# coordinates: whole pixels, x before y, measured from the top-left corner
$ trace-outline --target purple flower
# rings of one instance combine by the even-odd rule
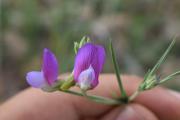
[[[42,70],[40,71],[32,71],[28,73],[27,72],[26,79],[29,85],[31,85],[33,87],[38,88],[42,88],[46,86],[51,86],[57,81],[58,73],[58,63],[56,58],[54,54],[49,50],[45,48],[43,54],[43,61]]]
[[[98,80],[99,75],[102,70],[104,62],[105,62],[105,51],[103,47],[99,45],[95,45],[91,43],[86,43],[85,45],[80,48],[77,54],[75,59],[74,72],[74,79],[77,84],[78,85],[79,85],[81,89],[86,90],[91,89],[97,86],[99,81]]]

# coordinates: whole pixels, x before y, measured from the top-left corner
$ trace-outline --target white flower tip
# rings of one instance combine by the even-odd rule
[[[91,65],[89,68],[83,71],[80,75],[78,79],[78,84],[82,90],[86,90],[90,89],[92,84],[95,79],[95,72],[93,68],[92,67]]]
[[[86,91],[87,90],[91,88],[91,86],[81,83],[79,85],[81,89]]]

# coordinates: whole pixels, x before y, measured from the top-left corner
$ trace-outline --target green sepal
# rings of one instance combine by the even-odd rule
[[[64,85],[64,80],[57,80],[54,84],[50,86],[48,85],[45,86],[41,88],[43,91],[48,92],[53,92],[59,90],[59,88],[63,83]]]
[[[79,44],[78,42],[74,42],[74,49],[76,55],[78,51],[84,44],[85,44],[91,41],[89,37],[85,36],[80,40]]]
[[[80,48],[85,44],[89,42],[90,42],[90,38],[86,36],[84,36],[81,40],[79,44],[79,48]]]
[[[75,85],[75,83],[73,75],[72,74],[67,78],[69,79],[65,80],[65,82],[60,86],[60,90],[67,90],[73,86]]]
[[[77,52],[79,48],[79,43],[78,42],[74,42],[74,50],[76,55],[77,53]]]

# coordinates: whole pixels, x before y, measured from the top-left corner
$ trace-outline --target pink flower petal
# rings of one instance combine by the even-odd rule
[[[44,76],[48,84],[51,85],[57,80],[58,74],[58,62],[55,56],[51,51],[46,48],[47,49],[44,49],[43,59],[43,63],[42,70],[44,74]]]

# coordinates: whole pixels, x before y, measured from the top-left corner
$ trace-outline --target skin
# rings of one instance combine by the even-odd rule
[[[49,93],[44,92],[38,89],[30,88],[23,91],[6,102],[0,106],[0,120],[180,120],[180,94],[164,88],[157,87],[152,90],[147,91],[141,94],[131,103],[127,105],[113,106],[99,104],[88,100],[84,98],[59,92]],[[104,74],[100,76],[100,83],[97,88],[96,88],[88,93],[91,94],[101,95],[107,97],[111,97],[114,92],[120,96],[119,90],[115,76],[111,74]],[[125,88],[129,96],[136,90],[138,85],[142,79],[138,77],[134,76],[128,76],[124,75],[122,77]]]

